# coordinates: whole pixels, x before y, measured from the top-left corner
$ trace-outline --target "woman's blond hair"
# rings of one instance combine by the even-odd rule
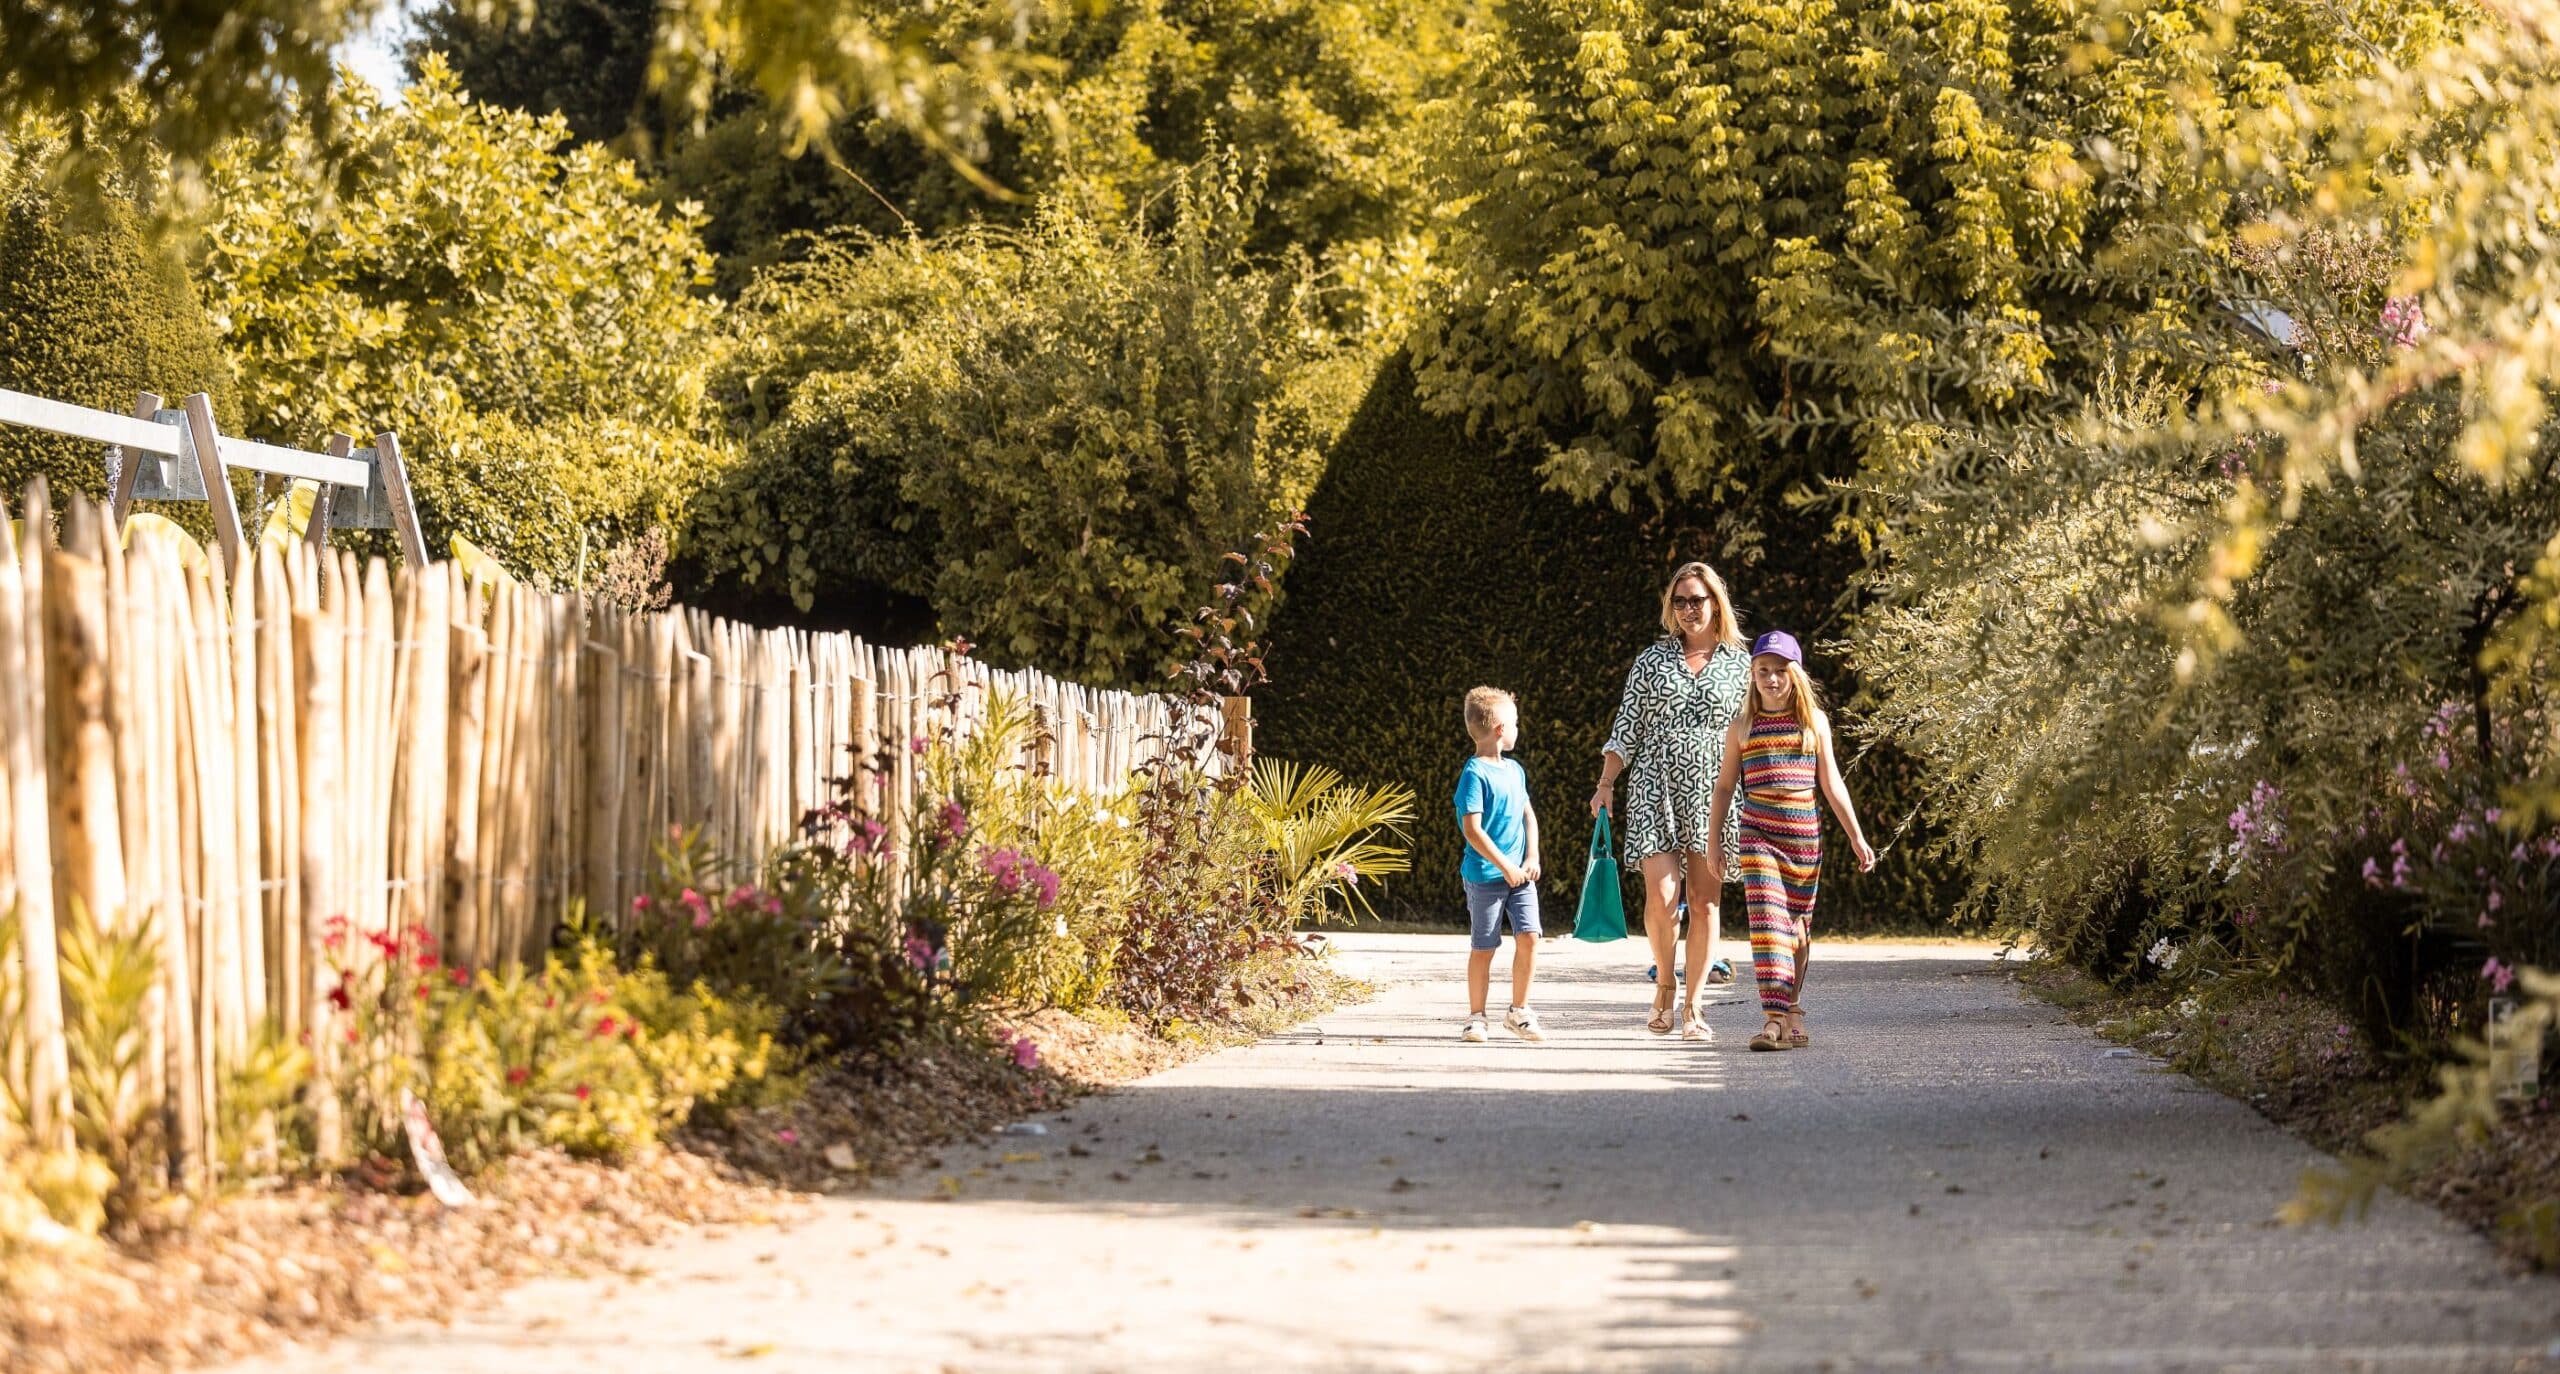
[[[1469,735],[1474,738],[1482,739],[1493,726],[1494,708],[1503,704],[1517,704],[1509,691],[1489,686],[1480,686],[1470,690],[1464,700],[1464,719]]]
[[[1674,592],[1681,582],[1694,578],[1700,580],[1708,591],[1711,603],[1710,634],[1718,642],[1740,648],[1744,641],[1726,585],[1718,573],[1704,561],[1691,561],[1676,568],[1661,594],[1660,620],[1666,634],[1678,639],[1681,633],[1673,605]]]
[[[1814,733],[1824,716],[1818,689],[1801,663],[1789,659],[1787,669],[1793,688],[1787,713],[1808,735],[1807,748],[1818,748]],[[1750,701],[1752,717],[1757,720],[1764,713],[1759,686],[1755,675],[1750,687]]]

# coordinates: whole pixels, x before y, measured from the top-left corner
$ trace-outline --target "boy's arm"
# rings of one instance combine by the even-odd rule
[[[1748,736],[1748,713],[1737,713],[1725,732],[1723,754],[1711,800],[1706,834],[1720,837],[1723,833],[1723,817],[1735,791],[1742,747]],[[1710,846],[1707,862],[1710,881],[1720,888],[1724,879],[1722,846],[1720,842]]]
[[[1835,751],[1827,717],[1816,720],[1818,782],[1821,789],[1850,840],[1861,871],[1871,870],[1876,860],[1874,851],[1864,836],[1837,764]]]
[[[1524,829],[1524,859],[1522,869],[1532,883],[1542,877],[1540,833],[1534,806],[1524,807],[1523,817]]]
[[[1523,870],[1517,866],[1495,846],[1481,825],[1481,813],[1469,812],[1464,815],[1461,823],[1463,835],[1470,847],[1481,857],[1494,866],[1508,884],[1516,887],[1529,880]]]

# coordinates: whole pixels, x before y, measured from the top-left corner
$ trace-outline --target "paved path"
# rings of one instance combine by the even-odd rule
[[[1991,973],[1981,949],[1833,945],[1821,950],[1809,992],[1814,1048],[1777,1055],[1745,1053],[1755,1009],[1730,995],[1709,1012],[1719,1040],[1702,1047],[1643,1033],[1642,945],[1549,945],[1541,993],[1550,1043],[1456,1041],[1461,940],[1383,936],[1345,940],[1342,957],[1389,986],[1377,1000],[1042,1119],[1049,1134],[950,1149],[939,1167],[869,1195],[824,1199],[785,1224],[689,1236],[640,1256],[635,1278],[535,1283],[448,1327],[395,1327],[284,1363],[295,1370],[466,1371],[771,1371],[1326,1370],[2560,1370],[2560,1283],[2502,1276],[2484,1244],[2425,1209],[2392,1198],[2364,1228],[2292,1230],[2267,1220],[2315,1154],[2228,1100],[2105,1047]]]

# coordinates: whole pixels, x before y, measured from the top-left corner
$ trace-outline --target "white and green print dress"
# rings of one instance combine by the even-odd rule
[[[1667,637],[1644,649],[1631,668],[1617,716],[1605,748],[1626,760],[1626,788],[1622,803],[1623,864],[1633,867],[1652,855],[1706,853],[1708,816],[1721,765],[1725,731],[1746,698],[1750,659],[1741,649],[1720,642],[1697,673],[1689,672],[1679,640]],[[1736,858],[1739,806],[1726,815],[1721,848],[1729,870]]]

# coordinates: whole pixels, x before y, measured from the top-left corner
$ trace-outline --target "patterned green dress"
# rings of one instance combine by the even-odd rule
[[[1627,761],[1625,792],[1621,801],[1622,863],[1632,868],[1654,854],[1706,854],[1708,815],[1721,765],[1725,731],[1744,702],[1749,682],[1749,658],[1740,648],[1720,643],[1697,673],[1689,672],[1679,640],[1667,637],[1644,649],[1631,668],[1613,729],[1605,747]],[[1736,861],[1739,806],[1725,816],[1721,847],[1729,872]]]

